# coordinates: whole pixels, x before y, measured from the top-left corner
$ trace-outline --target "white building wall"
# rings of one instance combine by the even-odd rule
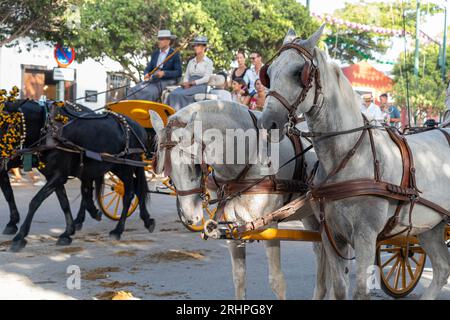
[[[0,47],[0,87],[9,90],[15,85],[22,89],[22,65],[29,65],[45,67],[48,70],[58,67],[53,54],[54,46],[48,43],[43,42],[35,43],[33,47],[29,52],[26,48],[26,44],[31,42],[27,39],[22,39],[17,46],[9,48],[5,47]],[[100,92],[107,90],[107,72],[116,72],[122,70],[121,65],[107,58],[98,63],[92,59],[88,59],[81,63],[74,62],[67,68],[72,68],[76,70],[76,98],[85,96],[85,90],[93,90]],[[83,99],[76,101],[93,109],[104,106],[106,96],[103,94],[98,96],[97,102],[85,102]]]

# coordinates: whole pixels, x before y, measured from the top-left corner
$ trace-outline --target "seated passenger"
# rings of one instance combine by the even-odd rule
[[[186,71],[181,88],[176,89],[170,93],[167,99],[167,104],[176,110],[178,110],[194,102],[195,102],[194,94],[202,93],[206,93],[208,81],[213,73],[213,62],[205,55],[207,46],[207,38],[204,36],[199,36],[194,39],[193,44],[196,57],[190,60],[187,66]]]
[[[159,101],[163,91],[167,86],[176,85],[179,79],[182,75],[182,70],[180,54],[177,52],[167,61],[163,64],[164,60],[175,51],[170,47],[171,41],[176,38],[169,30],[160,30],[158,33],[158,45],[159,49],[155,50],[151,55],[151,59],[144,71],[144,78],[145,82],[143,82],[130,89],[127,93],[127,99],[132,100],[140,100]],[[149,73],[158,67],[159,66],[158,70],[151,75]]]

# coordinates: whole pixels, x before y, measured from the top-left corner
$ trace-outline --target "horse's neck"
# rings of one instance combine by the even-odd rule
[[[344,75],[329,67],[325,61],[321,61],[319,65],[327,66],[326,70],[321,70],[322,78],[323,90],[325,101],[323,107],[315,107],[309,112],[305,114],[310,132],[321,132],[326,133],[335,132],[339,132],[352,129],[363,126],[363,119],[353,90],[348,82],[344,79],[338,79]],[[362,131],[354,133],[337,135],[338,136],[322,139],[319,137],[313,139],[314,148],[325,174],[329,174],[342,160],[355,145]]]
[[[234,163],[226,164],[227,154],[232,153],[233,159],[236,154],[239,147],[237,143],[236,143],[231,147],[227,145],[226,141],[227,129],[241,129],[245,131],[251,129],[255,129],[253,122],[249,116],[249,115],[242,113],[232,113],[228,116],[218,113],[211,113],[203,112],[199,115],[202,122],[202,134],[209,129],[216,129],[220,131],[222,135],[223,164],[219,164],[206,158],[206,162],[214,169],[215,173],[219,178],[226,179],[232,179],[239,176],[246,166],[246,164],[236,164]],[[246,176],[251,176],[255,172],[259,172],[260,164],[259,162],[252,165],[249,172]],[[245,150],[246,158],[250,151],[246,145]]]

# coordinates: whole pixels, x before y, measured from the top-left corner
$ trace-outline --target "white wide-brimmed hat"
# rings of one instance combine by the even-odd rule
[[[158,33],[157,37],[158,39],[163,38],[176,39],[176,36],[171,34],[170,30],[159,30]]]

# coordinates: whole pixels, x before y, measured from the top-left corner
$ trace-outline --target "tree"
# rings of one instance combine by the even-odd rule
[[[244,49],[250,51],[260,51],[267,61],[278,49],[281,45],[288,28],[294,29],[299,37],[306,38],[310,36],[319,26],[317,22],[311,19],[306,8],[294,0],[230,0],[226,1],[206,0],[201,0],[206,11],[213,17],[222,33],[224,51],[222,57],[222,66],[229,69],[229,63],[233,60],[237,49]]]
[[[17,39],[23,37],[29,37],[36,40],[48,38],[53,34],[58,33],[62,30],[70,27],[68,23],[69,9],[78,3],[76,0],[42,0],[38,1],[32,0],[18,0],[14,1],[8,0],[0,0],[0,47],[9,44],[14,44]]]
[[[63,32],[56,36],[51,36],[50,40],[75,47],[77,52],[77,59],[81,61],[89,57],[99,60],[108,57],[120,63],[126,75],[136,81],[141,80],[136,74],[141,75],[151,53],[155,48],[157,30],[163,28],[171,29],[178,37],[178,45],[194,34],[203,34],[209,37],[209,56],[213,59],[216,69],[228,69],[237,49],[244,48],[250,51],[258,50],[266,57],[270,56],[279,48],[287,30],[294,27],[300,36],[309,36],[319,25],[312,21],[305,8],[294,0],[230,0],[226,1],[206,0],[84,0],[80,7],[81,19],[80,28]],[[190,46],[181,52],[185,63],[193,53]]]
[[[414,56],[412,51],[408,53],[406,59],[406,66],[404,62],[404,53],[400,56],[398,62],[394,67],[393,71],[394,79],[394,84],[393,95],[398,104],[402,106],[406,106],[407,99],[406,82],[406,72],[408,72],[409,84],[409,91],[410,105],[412,112],[420,118],[429,111],[440,112],[445,109],[445,98],[446,84],[442,79],[440,70],[438,65],[439,49],[436,45],[425,46],[420,49],[422,62],[420,64],[419,73],[418,77],[413,76],[414,62]],[[450,66],[450,59],[448,57],[446,65]]]
[[[344,8],[336,10],[333,14],[333,16],[356,23],[369,25],[393,29],[403,29],[403,21],[405,22],[405,30],[415,35],[416,7],[416,0],[411,0],[405,1],[401,0],[389,1],[378,1],[376,2],[363,0],[356,3],[346,3]],[[385,54],[387,49],[391,46],[391,35],[383,35],[369,31],[352,29],[345,26],[336,26],[332,25],[329,29],[330,33],[325,40],[328,45],[330,55],[337,59],[351,64],[375,55],[380,55]],[[421,10],[421,20],[431,16],[442,10],[439,6],[428,2]],[[403,12],[406,18],[403,20]]]

